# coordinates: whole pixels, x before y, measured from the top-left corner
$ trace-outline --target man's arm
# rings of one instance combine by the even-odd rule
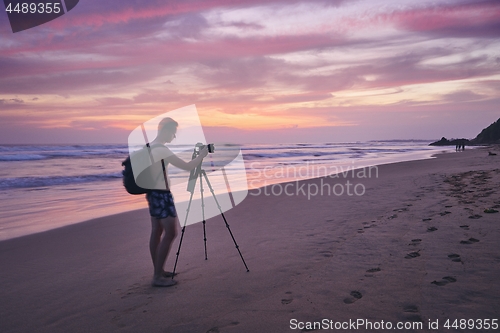
[[[165,160],[166,162],[171,164],[178,168],[188,171],[190,171],[196,167],[202,162],[203,158],[207,156],[208,152],[207,146],[200,150],[199,155],[194,159],[188,162],[186,162],[173,153],[167,146],[163,146],[161,147],[157,147],[153,148],[153,155],[155,161]]]
[[[178,168],[188,171],[190,171],[196,167],[202,162],[203,158],[207,156],[208,152],[208,147],[203,147],[205,148],[201,149],[199,155],[194,159],[188,162],[186,162],[174,154],[173,153],[169,156],[165,158],[165,161],[173,165]]]

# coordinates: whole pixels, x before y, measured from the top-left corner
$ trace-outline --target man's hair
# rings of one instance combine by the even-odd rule
[[[162,119],[158,125],[158,134],[167,131],[171,132],[176,130],[178,126],[178,124],[176,121],[169,117],[165,117],[167,118]]]

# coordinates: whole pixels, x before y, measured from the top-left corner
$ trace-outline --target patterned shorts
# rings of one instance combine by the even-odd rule
[[[177,213],[176,211],[172,194],[170,191],[156,191],[152,191],[147,193],[146,198],[148,202],[149,210],[151,216],[160,219],[165,218],[170,216],[177,217]]]

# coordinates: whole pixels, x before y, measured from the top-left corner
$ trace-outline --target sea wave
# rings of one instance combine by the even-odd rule
[[[121,156],[126,156],[128,153],[128,148],[125,146],[112,145],[80,146],[76,145],[70,146],[24,146],[0,146],[0,162],[24,161],[53,159],[60,158],[90,158],[94,157],[115,158]]]
[[[341,149],[334,149],[330,146],[324,146],[325,150],[320,150],[318,146],[312,146],[306,148],[302,147],[299,149],[282,148],[276,152],[276,148],[259,150],[255,149],[249,149],[244,152],[244,156],[245,160],[292,158],[312,157],[316,158],[320,157],[335,160],[340,158],[342,159],[351,157],[354,158],[361,158],[367,155],[378,155],[408,153],[428,150],[421,147],[343,147]]]
[[[121,171],[116,173],[112,173],[95,175],[67,176],[57,176],[35,177],[26,177],[6,178],[0,179],[0,190],[18,188],[31,188],[48,187],[60,185],[65,185],[87,183],[91,182],[115,180],[122,177]]]
[[[0,155],[0,161],[22,161],[37,160],[41,160],[46,159],[46,156],[35,154],[8,154],[6,155]]]
[[[128,155],[128,147],[124,145],[110,145],[45,145],[41,146],[33,145],[0,145],[0,163],[3,167],[0,176],[0,189],[46,187],[113,180],[121,177],[121,161]],[[390,140],[382,141],[339,143],[291,144],[254,144],[240,145],[244,160],[250,163],[256,162],[262,162],[262,167],[268,167],[272,165],[298,165],[311,162],[316,163],[334,163],[344,160],[350,161],[391,157],[428,151],[434,149],[423,142]],[[226,149],[226,145],[218,145],[215,153],[209,156],[210,162],[215,163],[225,156],[222,152]],[[176,169],[172,167],[171,176],[176,178]],[[30,161],[43,160],[35,164]],[[8,165],[14,161],[18,163]],[[46,172],[52,172],[51,176]],[[96,173],[91,175],[87,173]]]

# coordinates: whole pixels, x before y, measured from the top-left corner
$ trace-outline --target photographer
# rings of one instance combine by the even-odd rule
[[[152,179],[165,178],[163,189],[152,190],[146,194],[152,225],[150,241],[150,251],[154,269],[153,286],[164,287],[175,285],[176,281],[172,279],[172,273],[164,271],[164,265],[168,256],[172,243],[177,235],[180,224],[177,215],[172,194],[170,191],[167,169],[169,163],[178,168],[188,171],[192,170],[198,166],[207,155],[208,151],[207,147],[200,149],[199,155],[187,163],[174,154],[165,144],[171,142],[175,139],[178,123],[170,118],[165,118],[159,123],[157,136],[150,144],[152,154],[154,161],[163,161],[164,165],[161,163],[156,163],[151,166],[150,173]]]

